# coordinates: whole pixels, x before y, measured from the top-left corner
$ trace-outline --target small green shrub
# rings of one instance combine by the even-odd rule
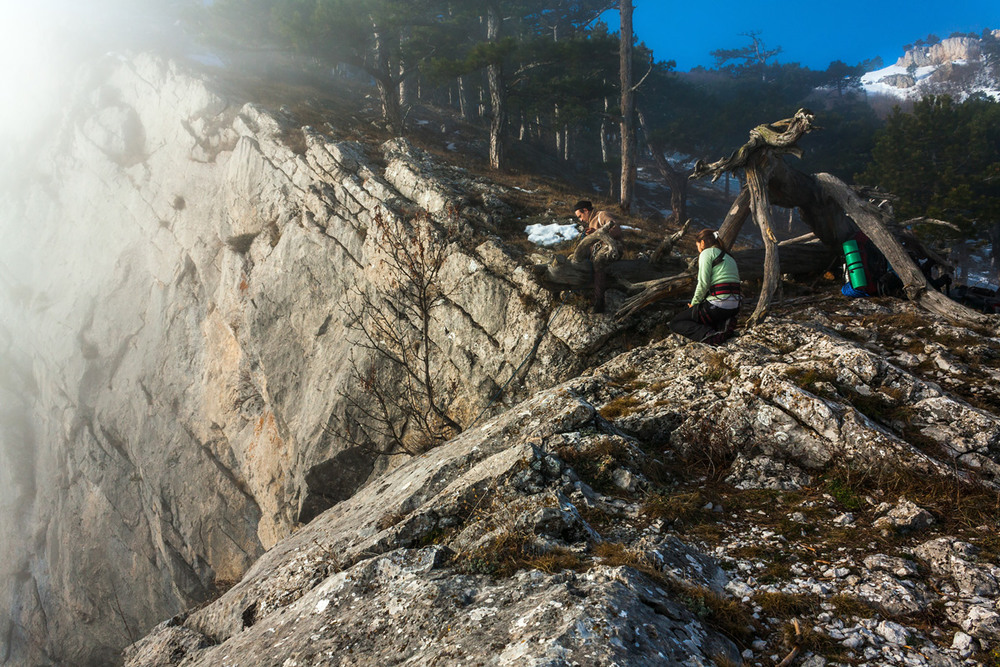
[[[861,497],[854,485],[850,475],[842,472],[837,472],[825,479],[823,484],[825,489],[837,502],[843,509],[854,511],[860,509],[861,505]]]

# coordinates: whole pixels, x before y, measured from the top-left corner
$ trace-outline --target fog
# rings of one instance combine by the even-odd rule
[[[82,2],[67,0],[3,0],[0,24],[0,88],[3,92],[4,104],[0,105],[0,137],[8,148],[22,149],[57,119],[72,87],[73,75],[79,64],[109,51],[139,49],[162,45],[182,32],[177,18],[188,3],[169,2],[165,0],[89,0]],[[5,157],[9,159],[10,150],[4,150]]]
[[[0,108],[0,225],[6,241],[0,245],[0,324],[11,325],[12,291],[18,292],[26,287],[22,284],[15,290],[11,283],[23,282],[28,272],[25,244],[31,244],[31,221],[22,219],[18,198],[25,190],[25,179],[31,179],[38,151],[69,121],[69,102],[78,91],[80,67],[111,53],[164,47],[183,38],[183,28],[178,18],[185,7],[191,4],[156,0],[2,0],[0,12],[0,86],[3,101]],[[49,186],[57,193],[60,184],[54,183]]]
[[[51,155],[39,155],[39,150],[53,150],[53,139],[71,118],[69,102],[78,91],[80,68],[110,53],[162,47],[178,40],[184,31],[177,18],[186,5],[158,0],[0,0],[0,88],[3,102],[0,106],[0,189],[0,255],[0,509],[5,515],[2,523],[18,520],[15,515],[32,496],[34,458],[30,408],[40,338],[29,315],[44,312],[46,297],[38,287],[39,277],[68,258],[47,256],[38,236],[38,221],[30,219],[26,210],[44,210],[37,199],[58,200],[62,183],[48,182],[34,164],[51,160]],[[28,192],[37,200],[28,208],[22,201]],[[65,285],[67,296],[72,299],[74,285]],[[67,329],[59,334],[72,340],[73,332]],[[43,182],[44,188],[26,186]],[[47,327],[60,325],[49,321]]]

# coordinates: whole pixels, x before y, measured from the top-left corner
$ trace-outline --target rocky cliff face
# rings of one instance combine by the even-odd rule
[[[1000,431],[996,385],[1000,348],[995,329],[978,334],[926,319],[904,306],[863,303],[791,311],[717,349],[672,338],[630,351],[577,378],[545,391],[444,446],[405,464],[327,512],[264,555],[242,581],[209,606],[167,621],[127,651],[127,665],[387,664],[569,665],[580,664],[654,665],[774,664],[790,654],[799,664],[980,665],[1000,643],[1000,571],[995,530]],[[966,365],[966,354],[981,361],[975,368]]]
[[[439,169],[404,141],[378,147],[334,140],[288,124],[252,105],[235,104],[200,77],[158,59],[108,57],[78,82],[75,106],[3,199],[4,320],[0,329],[3,406],[0,453],[2,475],[0,655],[10,664],[109,664],[148,627],[208,596],[214,586],[238,580],[257,559],[305,520],[353,494],[374,472],[392,466],[391,460],[347,443],[330,427],[352,389],[352,367],[379,363],[352,351],[356,336],[344,306],[384,279],[373,223],[376,214],[395,225],[406,225],[414,210],[429,209],[443,225],[448,210],[462,211],[463,226],[439,226],[449,250],[439,279],[448,298],[437,311],[431,336],[446,361],[437,382],[453,415],[467,424],[526,358],[528,362],[502,399],[562,380],[612,332],[611,327],[582,329],[583,314],[571,307],[548,329],[553,301],[501,245],[475,230],[494,213],[488,206],[470,207],[469,200],[498,202],[494,189],[457,170]]]
[[[3,322],[0,326],[0,550],[0,653],[7,664],[115,664],[143,665],[442,664],[720,664],[777,662],[793,648],[814,667],[831,661],[918,665],[976,664],[1000,643],[997,490],[1000,471],[1000,340],[995,329],[961,330],[890,301],[795,305],[719,350],[670,338],[602,360],[616,326],[566,305],[561,310],[489,228],[504,211],[504,191],[396,140],[379,146],[337,140],[222,95],[205,80],[155,58],[108,59],[80,83],[77,107],[3,202]],[[443,360],[437,384],[458,421],[469,426],[502,383],[517,377],[485,419],[442,446],[410,459],[380,456],[339,436],[335,418],[356,390],[357,334],[349,316],[361,295],[386,283],[377,219],[402,226],[425,209],[447,250],[431,337]]]

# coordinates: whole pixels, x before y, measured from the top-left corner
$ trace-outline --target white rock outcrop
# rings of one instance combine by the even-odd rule
[[[968,37],[950,37],[930,46],[917,47],[909,50],[897,60],[896,65],[905,68],[912,64],[918,67],[937,65],[948,63],[958,60],[978,60],[982,55],[982,50],[979,39]]]

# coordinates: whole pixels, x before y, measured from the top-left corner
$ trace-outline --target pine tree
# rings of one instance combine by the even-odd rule
[[[948,96],[926,97],[915,105],[912,113],[905,113],[897,108],[877,136],[871,163],[857,178],[860,182],[881,187],[900,197],[896,205],[898,217],[902,219],[926,217],[948,221],[958,226],[964,239],[985,239],[991,235],[1000,215],[1000,103],[984,98],[975,98],[958,105]],[[944,227],[917,229],[925,235],[941,235]]]

